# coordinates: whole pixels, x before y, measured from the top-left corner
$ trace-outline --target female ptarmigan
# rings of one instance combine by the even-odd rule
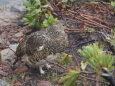
[[[63,31],[68,28],[65,26],[63,21],[58,21],[58,22],[54,24],[49,28],[48,28],[44,31],[38,31],[31,34],[23,40],[22,40],[17,48],[16,53],[17,57],[24,61],[24,62],[30,66],[35,68],[39,68],[41,74],[44,74],[44,70],[43,72],[42,68],[45,64],[47,66],[45,67],[50,67],[44,59],[46,59],[50,61],[54,60],[55,58],[60,57],[58,56],[62,54],[61,53],[65,51],[65,50],[68,46],[68,37],[66,33]]]

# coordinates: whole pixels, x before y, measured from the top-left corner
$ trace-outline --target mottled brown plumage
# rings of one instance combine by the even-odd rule
[[[48,65],[47,64],[44,59],[50,60],[49,61],[54,59],[58,57],[61,53],[65,51],[65,50],[68,46],[68,37],[66,33],[65,34],[64,29],[67,29],[66,26],[65,26],[63,21],[58,21],[58,22],[54,24],[49,28],[44,31],[41,31],[35,32],[31,34],[23,40],[22,40],[17,48],[16,52],[17,56],[18,57],[22,57],[20,58],[26,62],[24,63],[26,63],[31,66],[36,68],[38,67],[40,68],[40,72],[43,73],[45,72],[42,69],[42,68],[45,63],[48,68],[50,66]]]

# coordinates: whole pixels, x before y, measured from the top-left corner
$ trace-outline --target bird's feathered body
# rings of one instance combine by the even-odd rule
[[[23,40],[22,40],[17,48],[16,53],[19,58],[20,56],[22,60],[25,59],[26,59],[26,63],[32,66],[33,67],[37,67],[44,63],[45,62],[44,59],[51,60],[56,58],[56,56],[57,58],[59,54],[65,51],[65,50],[68,46],[68,37],[66,33],[65,34],[64,29],[66,29],[66,26],[63,25],[65,24],[61,21],[58,22],[54,24],[49,28],[44,31],[38,31],[31,34]]]

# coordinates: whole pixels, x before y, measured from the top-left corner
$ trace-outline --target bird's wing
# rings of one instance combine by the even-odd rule
[[[26,52],[28,55],[32,55],[36,52],[39,52],[37,53],[42,52],[43,52],[46,47],[45,45],[46,39],[46,37],[44,33],[43,33],[38,32],[33,34],[27,39],[26,44]]]
[[[41,33],[40,32],[32,34],[27,40],[26,43],[26,54],[30,57],[28,58],[31,63],[35,65],[35,64],[41,60],[46,58],[48,54],[48,50],[46,46],[47,37],[46,37],[45,33]]]
[[[21,40],[16,50],[16,53],[17,57],[21,57],[25,54],[26,50],[25,51],[26,45],[25,46],[26,40],[24,39],[25,40]]]

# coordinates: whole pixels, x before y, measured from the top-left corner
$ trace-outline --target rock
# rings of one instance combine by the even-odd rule
[[[24,20],[19,20],[18,25],[22,27],[25,26],[26,26],[26,24]]]
[[[74,0],[72,1],[81,2],[93,2],[97,0]]]
[[[18,43],[19,41],[17,39],[13,38],[11,38],[9,42],[12,44],[13,43]]]
[[[37,85],[38,86],[54,86],[48,81],[39,81]]]
[[[1,12],[0,10],[0,26],[4,26],[8,25],[15,24],[17,23],[21,15],[22,14],[10,12],[9,11],[5,11]]]
[[[0,35],[0,46],[4,46],[5,44],[4,43],[5,39],[6,38]]]
[[[11,50],[16,51],[16,49],[18,45],[19,44],[12,44],[8,46],[11,48],[9,49],[13,49]]]
[[[16,5],[18,6],[11,6],[10,11],[12,12],[16,12],[21,13],[25,12],[25,6],[21,5]]]
[[[5,81],[0,79],[0,86],[13,86],[11,85]]]
[[[10,11],[13,12],[19,12],[20,14],[20,10],[14,7],[11,7]]]
[[[23,5],[23,1],[25,0],[0,0],[0,26],[11,25],[11,24],[15,24],[19,21],[19,17],[20,19],[23,14],[24,16],[25,11],[25,6]]]
[[[24,35],[22,31],[19,32],[14,35],[16,37],[20,37]]]
[[[18,44],[12,44],[12,45],[9,45],[10,49],[9,48],[5,49],[0,52],[0,56],[1,56],[1,61],[4,64],[4,63],[7,63],[8,61],[13,62],[14,60],[13,57],[15,57],[15,53],[14,53],[16,51],[16,48],[17,48]],[[14,50],[12,51],[12,50]],[[14,52],[13,52],[14,51]]]
[[[9,45],[9,41],[6,41],[4,36],[0,36],[0,48],[4,48],[8,46],[6,45]]]
[[[1,58],[1,62],[4,64],[8,62],[9,60],[10,62],[14,59],[11,57],[14,57],[14,52],[12,50],[8,49],[5,49],[0,52]]]

